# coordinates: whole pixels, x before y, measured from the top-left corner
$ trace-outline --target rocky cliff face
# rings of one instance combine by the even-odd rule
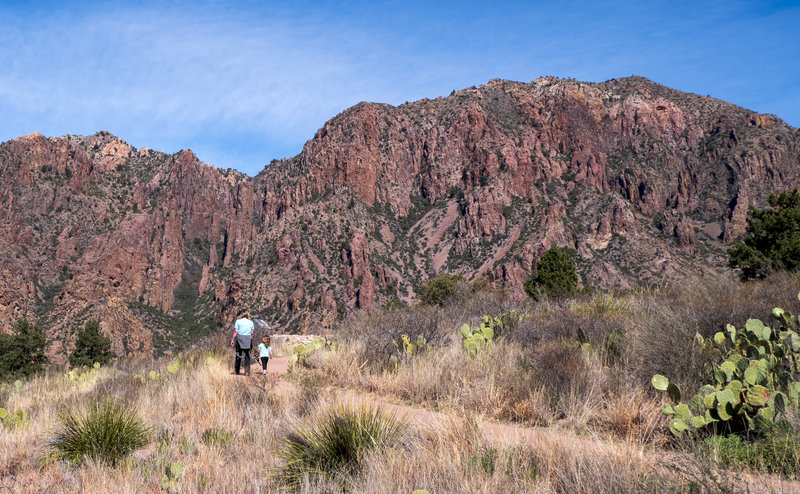
[[[5,325],[22,315],[47,322],[56,344],[68,349],[77,322],[98,317],[119,354],[180,346],[246,308],[286,329],[298,330],[326,326],[351,309],[375,307],[395,298],[411,303],[416,285],[439,272],[461,273],[470,278],[483,277],[518,293],[539,257],[552,243],[575,250],[582,282],[605,288],[621,288],[694,274],[724,274],[724,247],[744,232],[748,205],[764,206],[768,194],[800,185],[800,132],[773,116],[757,114],[715,99],[685,94],[636,77],[593,84],[545,77],[527,84],[497,80],[441,98],[400,105],[359,104],[327,122],[293,159],[273,162],[255,178],[203,164],[189,150],[172,155],[134,148],[110,134],[50,139],[35,134],[0,144],[0,321]]]

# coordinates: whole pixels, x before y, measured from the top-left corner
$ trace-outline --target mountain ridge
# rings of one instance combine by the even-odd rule
[[[32,134],[0,144],[0,213],[4,221],[0,242],[0,319],[4,326],[22,315],[46,322],[57,347],[69,349],[76,324],[92,316],[102,320],[118,354],[179,347],[227,322],[239,309],[247,308],[289,331],[328,326],[354,309],[375,307],[395,298],[410,303],[419,284],[438,272],[455,272],[521,293],[522,283],[546,248],[554,244],[573,249],[583,283],[605,288],[621,288],[696,275],[725,276],[724,247],[743,234],[748,206],[764,206],[767,194],[799,185],[800,132],[774,116],[758,114],[724,101],[677,91],[637,76],[594,84],[548,77],[525,83],[497,80],[440,97],[395,106],[361,102],[327,121],[295,157],[273,161],[254,177],[204,164],[189,149],[170,154],[133,147],[109,133],[53,138]]]

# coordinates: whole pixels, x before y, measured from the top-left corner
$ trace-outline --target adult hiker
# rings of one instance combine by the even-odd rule
[[[231,346],[235,348],[236,355],[234,368],[236,376],[240,373],[240,369],[242,358],[244,358],[244,375],[250,375],[250,352],[252,348],[252,339],[254,324],[249,318],[247,313],[241,313],[240,318],[235,321],[234,326],[234,332],[231,342]]]

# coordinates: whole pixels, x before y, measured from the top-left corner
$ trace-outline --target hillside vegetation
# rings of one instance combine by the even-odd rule
[[[248,378],[231,375],[232,357],[223,337],[206,341],[207,350],[188,352],[167,360],[137,359],[69,371],[52,368],[44,375],[1,387],[0,406],[9,411],[0,430],[0,486],[14,492],[265,492],[292,489],[302,492],[487,492],[719,492],[797,488],[798,433],[760,430],[736,435],[720,429],[674,437],[661,410],[667,399],[649,385],[654,373],[667,375],[684,389],[695,389],[705,383],[714,357],[693,344],[697,333],[709,339],[729,322],[738,327],[753,316],[769,322],[773,306],[799,313],[800,278],[782,273],[762,281],[744,284],[715,280],[699,280],[656,289],[576,295],[572,298],[517,301],[506,293],[485,289],[459,291],[439,305],[379,310],[344,321],[332,341],[305,345],[303,350],[281,349],[284,356],[270,363],[274,370],[292,353],[290,372],[283,380],[275,373]],[[102,444],[114,428],[127,430],[132,454],[81,449],[92,437]],[[536,441],[509,441],[487,434],[493,420],[536,433]],[[800,430],[797,408],[790,407],[784,416],[795,431]],[[387,401],[413,406],[408,414],[397,413]],[[139,432],[144,432],[144,447],[138,443]],[[63,456],[63,450],[85,452]]]

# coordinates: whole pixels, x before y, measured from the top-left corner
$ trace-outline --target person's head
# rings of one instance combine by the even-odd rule
[[[266,336],[262,338],[262,341],[265,345],[269,345],[270,343],[270,338]]]
[[[249,312],[245,310],[242,310],[239,315],[238,319],[249,319]]]

